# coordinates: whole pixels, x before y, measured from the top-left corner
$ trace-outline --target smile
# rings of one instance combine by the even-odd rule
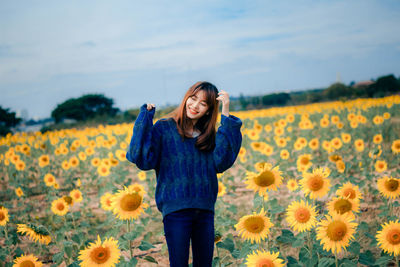
[[[198,114],[200,112],[196,112],[189,108],[190,113],[194,115]]]

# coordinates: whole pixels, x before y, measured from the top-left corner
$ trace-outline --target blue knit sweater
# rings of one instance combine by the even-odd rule
[[[141,108],[133,128],[133,134],[126,157],[129,161],[136,164],[139,169],[144,170],[156,169],[157,183],[155,197],[157,207],[161,212],[163,217],[172,212],[187,208],[196,208],[209,210],[214,212],[214,208],[217,197],[218,189],[217,173],[222,173],[233,165],[241,148],[242,136],[240,130],[242,122],[239,118],[232,115],[226,116],[221,114],[221,125],[216,133],[215,146],[214,150],[207,152],[201,151],[194,146],[198,137],[184,139],[179,135],[176,123],[172,118],[158,120],[153,126],[153,119],[155,108],[148,111],[145,103]]]

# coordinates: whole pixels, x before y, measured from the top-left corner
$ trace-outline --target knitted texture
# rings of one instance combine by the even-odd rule
[[[217,173],[222,173],[233,165],[241,148],[242,136],[240,130],[242,122],[239,118],[232,115],[226,116],[221,114],[221,124],[216,134],[214,150],[207,152],[201,151],[195,147],[196,137],[183,139],[179,134],[175,121],[171,118],[158,120],[153,126],[153,120],[155,109],[148,111],[145,103],[141,108],[133,128],[133,133],[126,158],[140,169],[145,170],[155,169],[157,180],[155,196],[157,207],[161,212],[163,217],[172,212],[187,208],[196,208],[210,210],[214,212],[214,208],[218,192],[218,186]]]

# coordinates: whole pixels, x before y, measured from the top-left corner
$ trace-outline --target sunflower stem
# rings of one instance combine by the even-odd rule
[[[216,246],[217,253],[218,259],[219,267],[221,267],[221,259],[219,253],[218,246]]]
[[[396,267],[399,267],[398,261],[399,263],[398,255],[396,255],[395,259],[396,263]]]
[[[132,260],[133,258],[132,244],[131,242],[133,241],[129,240],[129,247],[131,258]],[[131,230],[130,229],[130,220],[131,222],[130,218],[127,222],[127,226],[128,232],[129,234]]]
[[[338,267],[338,262],[337,253],[333,254],[335,255],[335,266]]]

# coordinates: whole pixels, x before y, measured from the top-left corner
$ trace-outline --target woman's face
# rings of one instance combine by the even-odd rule
[[[194,122],[194,123],[204,115],[208,110],[208,106],[206,102],[206,95],[204,91],[203,90],[199,90],[196,94],[188,98],[186,102],[186,109],[187,117],[195,121]]]

